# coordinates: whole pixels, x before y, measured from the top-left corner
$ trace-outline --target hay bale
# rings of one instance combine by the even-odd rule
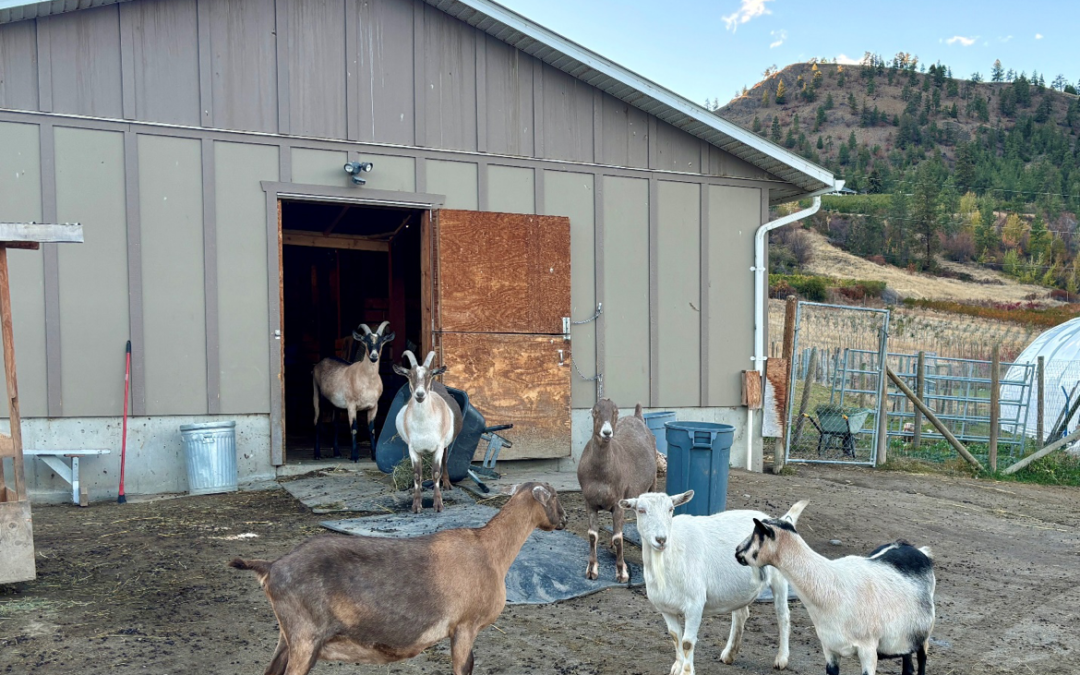
[[[404,490],[411,489],[413,485],[414,473],[410,457],[407,455],[395,466],[391,475],[393,487],[397,490]],[[422,454],[422,480],[432,480],[432,467],[434,456],[433,454]]]

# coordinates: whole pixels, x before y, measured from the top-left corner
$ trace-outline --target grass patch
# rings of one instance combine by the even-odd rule
[[[1080,487],[1080,456],[1061,450],[1052,453],[1032,463],[1013,474],[1005,475],[1000,470],[996,473],[987,473],[986,476],[1000,481],[1030,483],[1045,485]],[[998,464],[1001,469],[1008,467]]]
[[[939,311],[1028,326],[1053,327],[1080,315],[1080,304],[1075,303],[1066,305],[1045,307],[1032,302],[1022,303],[1004,303],[996,302],[966,303],[951,301],[916,299],[904,299],[905,306]]]

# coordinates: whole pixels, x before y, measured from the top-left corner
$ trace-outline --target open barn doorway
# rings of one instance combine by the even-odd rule
[[[390,402],[404,379],[393,373],[392,366],[408,348],[418,353],[423,345],[421,293],[422,277],[421,245],[428,214],[422,210],[333,202],[284,200],[280,203],[281,232],[285,461],[292,464],[313,460],[317,432],[321,441],[321,457],[333,458],[335,434],[341,459],[348,460],[352,449],[346,413],[323,398],[318,428],[314,422],[312,369],[322,358],[338,358],[352,363],[365,358],[366,348],[352,338],[354,330],[362,334],[361,323],[376,331],[383,321],[390,322],[383,333],[396,336],[384,346],[378,369],[384,386],[374,427],[377,434],[384,427]],[[371,458],[366,412],[357,414],[357,439],[361,459]]]

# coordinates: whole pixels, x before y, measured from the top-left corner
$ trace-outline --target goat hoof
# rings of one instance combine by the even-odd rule
[[[598,566],[590,564],[587,569],[586,578],[590,580],[596,580],[598,577]]]
[[[721,661],[726,664],[729,665],[733,664],[735,659],[735,653],[724,650],[721,655]]]
[[[422,512],[422,502],[418,500],[413,502],[412,511],[414,514],[418,514]]]
[[[775,659],[774,668],[780,670],[786,669],[788,662],[788,658],[779,656]]]

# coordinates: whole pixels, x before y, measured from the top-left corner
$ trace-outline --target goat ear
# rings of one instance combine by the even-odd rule
[[[436,368],[430,371],[433,376],[437,376],[442,374],[447,371],[447,366],[443,365]]]
[[[755,532],[759,532],[763,536],[772,539],[776,537],[771,527],[767,526],[763,522],[756,518],[754,518],[753,521],[755,525]]]
[[[550,491],[544,485],[537,485],[533,487],[532,492],[535,499],[542,504],[546,505],[550,500],[552,496]]]
[[[354,340],[358,342],[362,342],[364,336],[359,333],[353,330],[352,335]]]
[[[636,508],[637,500],[636,498],[634,499],[623,499],[619,501],[619,505],[621,508],[631,510]]]
[[[681,494],[672,497],[672,501],[674,506],[680,506],[689,502],[694,496],[694,490],[689,490]]]
[[[393,368],[394,372],[398,374],[407,378],[409,375],[409,370],[405,368],[398,364],[393,364]]]
[[[384,344],[392,342],[396,338],[396,334],[392,332],[386,335],[381,338],[381,342]]]

